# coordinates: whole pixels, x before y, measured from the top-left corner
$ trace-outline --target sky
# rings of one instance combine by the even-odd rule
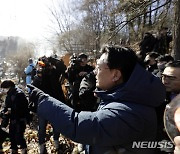
[[[47,38],[50,38],[52,34],[50,32],[48,29],[49,25],[53,26],[51,20],[50,22],[51,15],[48,7],[52,6],[52,2],[57,2],[54,0],[0,0],[0,36],[16,36],[24,39],[25,40],[38,44],[37,49],[36,49],[40,56],[41,55],[48,55],[52,54],[52,49],[51,45],[47,43]],[[63,3],[64,0],[58,0],[58,1]]]
[[[54,38],[52,30],[52,28],[57,26],[57,23],[56,25],[52,23],[52,19],[54,19],[51,14],[49,9],[52,9],[53,4],[58,10],[58,7],[62,7],[63,10],[65,5],[68,9],[70,7],[66,5],[63,4],[66,4],[72,0],[0,0],[0,36],[13,36],[20,37],[35,44],[37,49],[36,50],[42,54],[39,55],[44,55],[44,51],[51,55],[52,51],[52,44],[46,40],[51,40]]]
[[[47,34],[47,27],[50,21],[49,19],[50,17],[48,9],[48,7],[52,2],[52,0],[0,0],[0,36],[18,36],[23,38],[28,39],[40,38]]]

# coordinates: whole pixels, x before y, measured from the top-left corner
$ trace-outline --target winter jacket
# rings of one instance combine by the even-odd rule
[[[31,84],[42,90],[44,92],[57,99],[61,101],[65,101],[64,95],[62,89],[61,84],[59,80],[62,74],[63,70],[60,70],[55,67],[51,67],[53,68],[47,68],[43,69],[42,74],[42,76],[36,75],[35,75],[34,79]]]
[[[75,112],[74,110],[63,103],[47,95],[42,92],[39,93],[38,100],[38,114],[52,123],[54,127],[64,135],[69,138],[75,141],[86,145],[86,153],[93,154],[111,154],[115,153],[124,154],[153,154],[153,149],[143,148],[133,148],[133,141],[154,141],[155,139],[157,127],[157,120],[156,115],[155,108],[161,104],[165,98],[165,89],[159,78],[154,76],[139,65],[137,64],[129,80],[125,83],[118,86],[111,90],[107,91],[96,91],[97,95],[101,98],[101,101],[97,111],[91,112],[83,111],[79,113]]]
[[[80,85],[81,80],[86,76],[79,76],[80,71],[81,72],[85,72],[90,73],[92,71],[93,71],[94,68],[93,67],[89,65],[82,66],[76,65],[78,66],[74,65],[70,67],[69,67],[67,72],[68,80],[72,85],[75,81],[75,83],[79,83]]]
[[[96,111],[97,107],[97,97],[94,96],[94,91],[96,87],[96,81],[95,74],[92,72],[91,72],[85,76],[82,80],[80,84],[79,92],[80,102],[80,103],[82,107],[82,111]]]
[[[26,75],[26,84],[30,84],[32,79],[31,78],[31,72],[33,71],[34,65],[32,62],[31,64],[30,64],[25,68],[24,72]]]
[[[11,111],[10,116],[10,120],[14,120],[19,121],[23,119],[27,120],[29,117],[28,112],[29,114],[28,105],[28,101],[25,95],[25,94],[20,88],[16,87],[12,87],[12,89],[11,87],[7,93],[7,96],[5,100],[5,105],[3,111],[4,113],[8,111],[9,108]]]

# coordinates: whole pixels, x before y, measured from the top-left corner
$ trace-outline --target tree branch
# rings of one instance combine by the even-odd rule
[[[139,17],[143,15],[157,10],[162,7],[163,7],[168,4],[171,3],[172,0],[169,0],[167,1],[163,4],[162,5],[155,8],[149,11],[144,12],[146,13],[141,13],[133,17],[129,20],[120,22],[116,27],[114,31],[115,33],[112,34],[108,39],[106,43],[110,41],[115,35],[129,23]],[[152,4],[156,1],[154,1],[150,4]],[[124,24],[124,25],[121,24],[125,23]],[[122,27],[119,26],[123,25],[122,26]]]

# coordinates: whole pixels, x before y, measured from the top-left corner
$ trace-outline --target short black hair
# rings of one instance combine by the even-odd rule
[[[149,55],[149,57],[154,58],[156,59],[159,55],[160,57],[160,54],[156,52],[149,52],[145,55]]]
[[[166,64],[166,67],[171,67],[180,68],[180,60],[175,60],[177,61],[170,62]]]
[[[8,79],[6,80],[4,80],[1,84],[1,88],[10,88],[15,87],[15,84],[12,80]]]
[[[123,79],[123,82],[127,82],[129,79],[133,71],[135,66],[137,63],[138,59],[135,53],[132,49],[128,47],[124,47],[116,45],[112,46],[108,45],[106,45],[101,48],[101,53],[108,53],[107,64],[110,69],[119,69],[121,71]]]
[[[173,61],[174,61],[174,58],[169,54],[165,54],[165,56],[168,62]]]
[[[29,63],[33,63],[33,59],[31,58],[29,58],[28,61]]]
[[[80,54],[79,54],[78,58],[81,59],[83,58],[87,59],[88,57],[86,54],[82,53]]]
[[[164,61],[168,63],[168,62],[173,61],[174,61],[174,59],[171,55],[167,54],[163,55],[160,55],[159,58],[158,56],[156,60],[161,62]]]

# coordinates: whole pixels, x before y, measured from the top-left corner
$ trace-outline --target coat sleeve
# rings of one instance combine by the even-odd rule
[[[51,97],[46,97],[40,101],[38,108],[38,114],[42,117],[50,122],[56,129],[58,131],[64,135],[72,140],[83,144],[87,144],[91,145],[95,144],[101,146],[109,146],[126,143],[137,139],[136,137],[141,134],[141,130],[143,130],[143,125],[140,116],[126,112],[120,112],[120,111],[107,108],[108,109],[101,110],[94,112],[85,112],[85,111],[78,113],[74,111],[74,110],[63,103]],[[125,116],[127,119],[127,115],[129,120],[126,121],[124,118]]]

